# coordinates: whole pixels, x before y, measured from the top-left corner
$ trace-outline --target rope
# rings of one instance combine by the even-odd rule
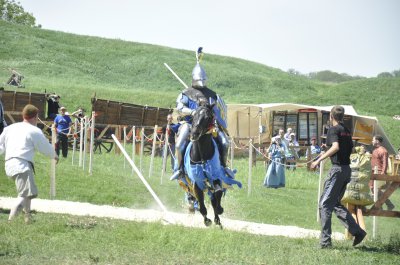
[[[79,122],[79,124],[80,126],[87,125],[89,128],[92,120],[92,119],[93,118],[89,119],[88,123]],[[53,128],[51,127],[53,126],[48,126],[47,124],[38,117],[38,121],[43,124],[43,125],[49,129]],[[72,125],[68,127],[68,129],[69,131],[72,127],[73,129],[74,124],[70,124]],[[61,132],[63,134],[68,135],[67,133]],[[78,134],[81,132],[76,132],[76,134]]]
[[[53,128],[52,127],[47,125],[48,124],[44,123],[38,116],[38,119],[43,125],[49,129]],[[61,132],[61,134],[68,135],[66,136],[70,135],[72,135],[67,133]],[[68,127],[68,131],[69,130],[75,125],[72,125]],[[58,133],[60,133],[59,131]]]
[[[176,151],[171,149],[171,145],[169,145],[168,148],[170,152],[171,157],[175,160],[174,152],[174,151]]]
[[[250,144],[253,148],[254,149],[260,154],[268,160],[272,161],[271,162],[285,166],[288,166],[285,164],[283,164],[279,162],[274,161],[268,157],[263,153],[258,150],[254,145],[250,143]],[[299,165],[306,166],[308,164],[313,162],[314,161],[312,158],[312,160],[302,163],[296,163],[296,165],[294,165],[296,167],[301,166]],[[290,165],[292,166],[294,166],[292,165]]]
[[[149,136],[147,136],[143,133],[144,138],[148,140],[152,140],[154,138],[150,137],[154,134],[153,133],[149,135],[152,135],[148,137]]]
[[[233,143],[233,144],[237,149],[241,149],[241,150],[246,149],[248,148],[244,145],[241,146],[243,147],[238,147],[240,146],[236,145],[235,141],[231,141],[231,143]]]
[[[157,133],[156,135],[156,138],[161,144],[165,142],[165,140],[162,140],[160,135],[159,137]]]

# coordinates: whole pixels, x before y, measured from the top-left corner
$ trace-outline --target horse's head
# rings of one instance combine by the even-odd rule
[[[196,141],[202,136],[211,130],[214,126],[214,114],[213,110],[212,110],[215,104],[212,104],[202,103],[196,110],[193,116],[191,135],[191,140]]]

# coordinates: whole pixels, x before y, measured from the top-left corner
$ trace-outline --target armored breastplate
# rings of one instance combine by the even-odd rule
[[[204,102],[211,103],[210,100],[211,97],[215,102],[216,98],[216,93],[211,90],[207,88],[197,89],[191,87],[184,90],[183,93],[184,94],[191,100],[197,103],[198,106],[200,102]]]

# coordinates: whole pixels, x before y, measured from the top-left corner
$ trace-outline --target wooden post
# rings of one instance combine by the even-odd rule
[[[374,195],[374,202],[375,204],[378,200],[378,191],[377,180],[375,180],[373,181],[374,185],[373,193]],[[373,236],[374,240],[376,238],[376,234],[377,218],[376,216],[373,216]],[[374,174],[378,174],[378,168],[376,165],[374,168]]]
[[[252,144],[253,140],[254,139],[250,138],[249,143],[249,168],[248,185],[248,197],[251,193],[251,189],[252,173],[252,166],[253,162],[252,159],[253,161],[252,154],[253,154],[252,149]]]
[[[77,125],[78,121],[79,120],[75,119],[74,126],[73,141],[72,159],[72,165],[74,165],[74,161],[76,148],[77,138],[76,140],[77,134]]]
[[[166,165],[168,156],[169,140],[169,131],[170,125],[168,122],[166,129],[164,139],[163,157],[162,164],[162,169],[160,183],[163,184],[163,178],[165,174],[166,170]]]
[[[140,172],[143,172],[143,166],[142,168],[143,163],[143,159],[144,147],[144,143],[145,139],[144,134],[144,127],[142,127],[141,132],[141,142],[140,157]]]
[[[157,130],[158,126],[156,124],[154,128],[153,138],[152,149],[150,165],[149,169],[149,173],[148,178],[150,178],[152,174],[153,168],[154,159],[156,146],[157,138]]]
[[[123,146],[126,151],[126,136],[127,138],[126,130],[126,126],[124,126],[123,129],[123,138],[124,136],[123,141]],[[124,170],[126,167],[126,160],[124,160]]]
[[[56,160],[52,159],[51,161],[51,165],[50,184],[50,197],[51,199],[55,199],[56,193],[56,187],[55,189],[56,181]],[[51,129],[52,135],[52,145],[54,149],[55,149],[57,134],[55,124],[53,124]]]
[[[92,115],[91,127],[90,142],[90,149],[89,166],[89,174],[92,175],[92,171],[94,151],[94,139],[95,121],[95,113],[93,110]]]
[[[83,117],[82,119],[81,117],[80,124],[80,145],[79,162],[79,167],[83,166],[82,165],[83,155],[83,148],[84,142],[83,144],[84,136],[84,129],[85,117]]]
[[[325,160],[322,160],[320,163],[319,181],[318,191],[317,206],[317,222],[321,221],[320,220],[319,207],[321,194],[323,186],[323,182],[322,182],[324,171]]]
[[[83,170],[85,170],[86,157],[88,141],[88,137],[87,133],[88,129],[88,125],[87,123],[88,117],[85,117],[84,128],[85,133],[84,134],[84,145],[83,160],[82,167],[83,165]]]
[[[134,163],[135,163],[135,159],[136,147],[136,128],[134,125],[132,128],[132,154],[131,158],[133,162]],[[134,172],[133,166],[132,169],[132,176]]]

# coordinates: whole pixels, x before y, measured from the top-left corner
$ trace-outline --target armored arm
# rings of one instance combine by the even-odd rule
[[[181,93],[178,97],[176,101],[177,110],[180,116],[183,116],[192,115],[195,110],[189,108],[189,100],[187,96]]]

